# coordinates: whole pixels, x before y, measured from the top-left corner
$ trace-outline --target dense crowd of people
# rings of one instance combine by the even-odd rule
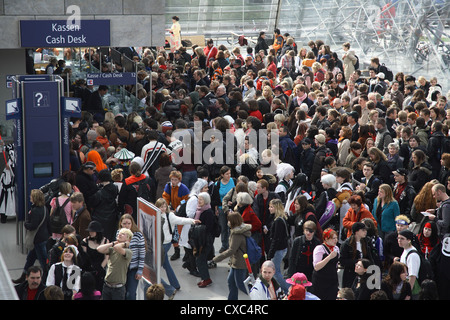
[[[60,287],[64,299],[136,299],[137,281],[141,280],[147,243],[137,225],[136,198],[143,197],[160,208],[164,219],[164,260],[163,287],[167,298],[173,299],[180,287],[170,263],[184,253],[183,266],[193,276],[200,278],[199,289],[215,284],[208,270],[217,266],[217,262],[230,258],[230,271],[226,274],[230,299],[236,300],[240,294],[249,294],[251,299],[394,300],[449,298],[448,264],[450,260],[450,119],[448,97],[437,80],[393,72],[376,57],[371,58],[368,70],[361,70],[362,64],[349,43],[344,43],[342,57],[319,39],[302,46],[287,34],[274,30],[274,43],[270,45],[262,31],[255,47],[215,45],[213,40],[208,40],[205,47],[194,46],[191,53],[181,45],[173,50],[144,48],[138,52],[124,48],[118,49],[138,63],[138,85],[126,87],[146,105],[144,110],[115,114],[108,110],[102,101],[109,89],[103,85],[94,91],[81,79],[73,84],[74,96],[82,99],[83,117],[71,119],[70,171],[31,194],[32,207],[24,226],[29,230],[39,229],[22,275],[17,281],[19,296],[24,299],[51,298],[52,292]],[[249,269],[244,258],[250,236],[262,250],[262,257]],[[119,72],[121,66],[114,64],[108,56],[102,56],[102,71]],[[64,225],[57,227],[50,217],[65,211]],[[249,289],[244,283],[250,270],[257,278]],[[99,52],[93,52],[92,62],[98,61]],[[220,242],[220,250],[214,251],[214,242]],[[338,270],[342,270],[342,283],[338,277]],[[39,259],[41,268],[32,265]]]

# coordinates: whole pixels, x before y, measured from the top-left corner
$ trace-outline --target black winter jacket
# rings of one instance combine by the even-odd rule
[[[315,183],[316,180],[320,178],[321,174],[321,171],[324,166],[324,160],[326,156],[326,153],[328,148],[324,145],[317,148],[315,154],[314,163],[312,168],[311,177],[311,183]]]
[[[354,272],[356,263],[362,254],[362,252],[354,252],[352,245],[351,246],[350,242],[355,240],[353,235],[348,238],[345,241],[341,246],[340,250],[340,254],[339,263],[344,267],[343,278],[343,287],[351,287],[356,276],[356,273]],[[364,247],[365,255],[364,253],[363,257],[373,262],[372,254],[366,239],[362,238],[361,240],[361,246]]]
[[[419,166],[415,166],[415,167],[411,169],[409,176],[408,174],[408,179],[409,183],[413,186],[416,192],[418,193],[424,185],[424,184],[432,179],[432,168],[430,164],[426,162],[424,162]]]
[[[26,217],[24,224],[25,229],[31,231],[36,230],[44,217],[44,212],[46,215],[45,220],[39,228],[35,236],[33,244],[41,243],[47,241],[50,236],[50,229],[49,214],[44,206],[38,207],[32,204],[30,212]]]
[[[19,300],[27,300],[28,286],[28,282],[26,281],[22,283],[15,286],[16,292],[18,296]],[[38,290],[35,296],[34,300],[46,300],[44,295],[44,291],[46,287],[42,282],[41,283],[38,288]]]
[[[76,182],[75,184],[83,195],[88,208],[92,207],[90,198],[97,192],[98,188],[94,179],[93,176],[87,174],[82,171],[79,171],[76,176]]]
[[[93,211],[92,212],[92,219],[101,223],[104,229],[103,234],[111,241],[115,240],[115,232],[117,228],[118,210],[116,200],[118,193],[118,189],[116,185],[111,182],[99,190],[93,195],[92,200]]]
[[[270,229],[270,247],[267,258],[270,260],[274,257],[276,251],[286,249],[288,245],[288,223],[285,219],[280,217],[274,220]]]

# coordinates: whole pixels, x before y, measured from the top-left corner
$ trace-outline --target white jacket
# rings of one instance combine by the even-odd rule
[[[263,279],[262,281],[260,277],[258,277],[255,282],[249,293],[250,299],[253,300],[271,300],[271,298],[268,287],[264,284]],[[277,301],[282,299],[284,295],[283,291],[280,286],[277,284],[275,286],[275,293],[277,297]]]
[[[187,202],[186,207],[186,214],[187,218],[194,218],[196,212],[198,200],[198,196],[190,196]],[[187,224],[188,225],[184,225],[181,232],[179,241],[179,245],[185,247],[189,249],[191,249],[191,247],[189,243],[188,244],[189,236],[189,232],[191,225]]]
[[[177,225],[187,225],[187,224],[191,225],[195,223],[195,219],[189,218],[179,217],[174,214],[174,212],[170,211],[168,216],[168,218],[166,213],[162,213],[161,216],[164,220],[163,230],[164,234],[164,244],[170,243],[172,239],[172,235],[170,232],[168,219],[170,219],[171,229],[172,227],[172,234]]]

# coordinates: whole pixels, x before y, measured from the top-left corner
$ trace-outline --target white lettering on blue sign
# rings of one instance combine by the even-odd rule
[[[65,24],[53,23],[52,22],[51,27],[52,32],[65,32],[80,31],[81,29],[80,25],[74,24]]]

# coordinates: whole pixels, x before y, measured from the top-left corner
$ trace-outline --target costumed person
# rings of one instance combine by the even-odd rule
[[[443,301],[450,299],[450,290],[448,290],[450,283],[450,277],[448,271],[450,267],[450,234],[446,233],[443,237],[442,242],[438,244],[432,252],[429,259],[433,268],[434,276],[438,289],[439,299]]]
[[[6,223],[8,216],[15,216],[16,212],[15,199],[15,152],[13,144],[7,144],[4,148],[8,155],[8,160],[4,152],[5,162],[5,168],[2,173],[0,179],[0,183],[1,187],[0,192],[0,209],[1,223]]]
[[[309,220],[303,224],[303,234],[295,238],[292,245],[290,252],[287,276],[293,276],[296,272],[300,272],[304,274],[309,278],[312,278],[313,268],[313,261],[312,256],[314,248],[322,243],[320,241],[316,236],[317,225],[314,222]]]
[[[312,275],[313,293],[322,300],[335,300],[338,292],[339,281],[338,280],[337,270],[339,257],[339,247],[337,246],[338,236],[337,232],[330,228],[323,231],[323,244],[316,246],[313,252],[313,262],[314,270]]]
[[[287,191],[292,185],[293,184],[292,179],[294,178],[295,170],[293,166],[287,163],[280,163],[277,168],[276,174],[278,178],[279,182],[276,188],[275,187],[275,192],[279,195],[283,203],[287,202],[286,201]]]
[[[169,30],[170,36],[169,40],[170,46],[171,53],[177,50],[182,46],[181,39],[181,27],[179,23],[179,17],[177,16],[173,16],[172,19],[172,25],[170,29],[167,29],[168,32]]]
[[[285,209],[289,216],[294,215],[295,211],[295,207],[294,202],[298,195],[305,195],[308,201],[312,198],[306,191],[308,179],[307,175],[303,173],[299,173],[294,179],[293,182],[286,192]]]
[[[348,201],[353,194],[353,187],[351,183],[352,176],[352,172],[348,168],[344,167],[337,167],[336,172],[335,171],[337,185],[336,192],[337,190],[336,201],[337,207],[339,211],[334,218],[336,221],[333,223],[338,226],[337,230],[342,230],[343,226],[343,220],[346,214],[351,207]],[[347,237],[347,233],[339,237],[339,242],[341,243],[343,242],[342,238]],[[336,220],[339,219],[339,221]]]
[[[434,247],[435,247],[440,243],[440,239],[438,235],[437,224],[433,221],[426,221],[423,226],[420,232],[418,233],[417,238],[422,252],[428,260]]]
[[[131,175],[129,171],[129,167],[131,163],[131,161],[135,158],[135,154],[125,148],[122,148],[122,149],[114,154],[114,158],[118,160],[118,161],[115,166],[112,167],[112,169],[122,169],[123,173],[124,179],[128,178]]]

